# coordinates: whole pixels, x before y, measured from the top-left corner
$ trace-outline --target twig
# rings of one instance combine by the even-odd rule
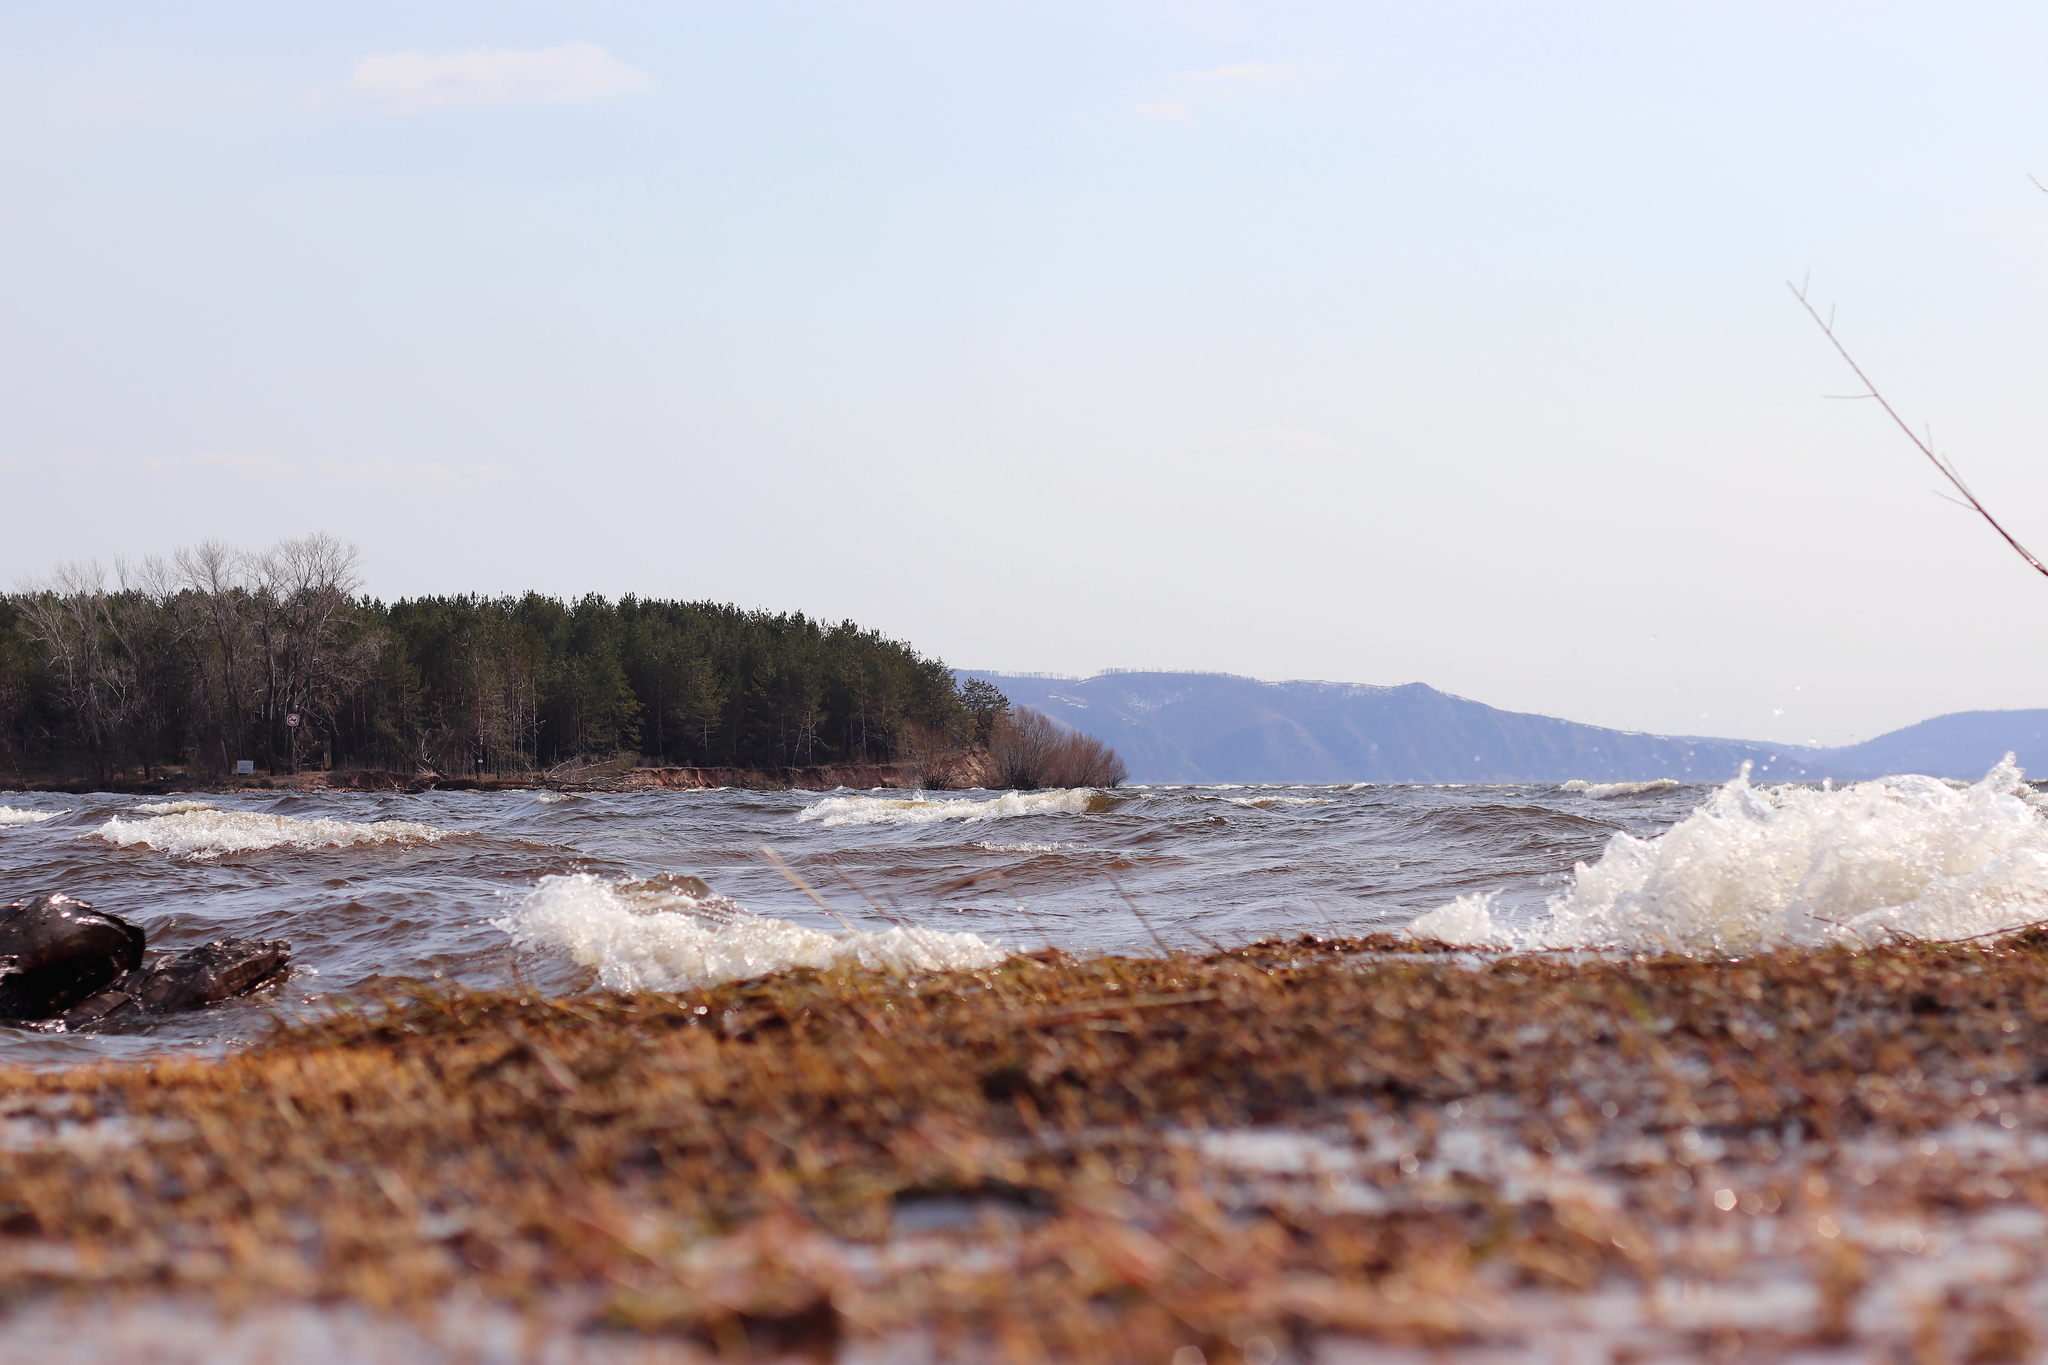
[[[1315,897],[1310,897],[1311,903],[1329,926],[1332,932],[1333,938],[1339,938],[1343,936],[1334,919]]]
[[[856,927],[831,905],[799,875],[764,841],[759,846],[761,853],[782,875],[803,892],[844,928],[850,933],[857,932]]]
[[[2031,930],[2048,926],[2048,919],[2042,919],[2015,926],[1985,931],[1977,934],[1949,939],[1928,941],[1935,944],[1950,945],[1971,942],[1979,939],[2015,935]]]
[[[1787,281],[1788,288],[1866,389],[1865,397],[1875,400],[1887,415],[1962,496],[1970,508],[1983,518],[2001,538],[2037,572],[2048,577],[2048,566],[2022,545],[1972,493],[1952,462],[1939,457],[1928,441],[1921,438],[1883,396],[1847,350],[1836,334],[1831,317],[1823,318],[1811,302],[1805,289]]]
[[[998,869],[992,875],[1001,882],[1014,901],[1018,912],[1029,926],[1039,934],[1045,947],[1051,949],[1054,945],[1050,933],[1029,909],[1026,903],[1017,889],[1004,872]]]
[[[826,863],[837,876],[869,903],[879,917],[890,923],[900,925],[903,921],[882,908],[881,904],[835,862]]]
[[[1133,914],[1147,931],[1163,955],[1171,957],[1172,951],[1158,932],[1140,909],[1133,898],[1127,893],[1113,873],[1105,867],[1104,875],[1108,878],[1129,907]]]

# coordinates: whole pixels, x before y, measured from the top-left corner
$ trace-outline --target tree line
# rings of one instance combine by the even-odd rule
[[[197,775],[231,773],[244,760],[269,773],[333,766],[461,774],[534,772],[566,763],[601,760],[764,769],[841,762],[892,762],[988,744],[1014,722],[1000,691],[976,679],[958,687],[946,665],[872,629],[726,605],[638,598],[456,595],[380,601],[364,596],[355,548],[319,533],[249,554],[215,542],[104,571],[76,564],[0,599],[0,762],[31,772],[74,771],[100,780],[139,770],[145,780],[173,767]]]

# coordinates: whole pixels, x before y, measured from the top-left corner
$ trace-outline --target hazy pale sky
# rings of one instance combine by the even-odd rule
[[[2048,706],[2048,584],[1934,490],[1937,478],[1870,404],[1828,400],[1854,384],[1783,287],[1803,275],[1898,406],[1933,434],[2022,539],[2048,548],[2048,193],[2048,9],[2038,4],[722,3],[3,3],[0,24],[0,583],[217,537],[253,547],[320,528],[360,544],[375,593],[542,591],[699,597],[858,619],[962,666],[1080,673],[1125,666],[1437,686],[1497,705],[1640,729],[1836,743],[1960,708]]]

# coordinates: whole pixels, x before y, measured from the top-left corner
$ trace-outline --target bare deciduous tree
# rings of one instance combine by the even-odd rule
[[[58,696],[74,720],[96,777],[106,777],[121,727],[133,707],[135,678],[131,660],[123,658],[110,628],[110,601],[103,568],[96,562],[73,562],[60,566],[49,582],[31,584],[17,601],[32,639],[43,647],[46,667]]]
[[[297,772],[301,748],[314,731],[331,732],[335,710],[344,695],[365,677],[377,651],[377,640],[351,629],[355,594],[361,585],[357,549],[323,532],[282,541],[249,562],[250,592],[262,685],[260,714],[274,769],[281,754],[290,771]],[[286,723],[295,714],[302,722],[296,726]]]
[[[996,724],[990,739],[990,757],[998,785],[1022,789],[1058,787],[1114,788],[1128,776],[1126,766],[1110,746],[1077,731],[1064,730],[1047,715],[1027,707],[1011,708]]]
[[[176,636],[191,668],[190,680],[195,708],[204,725],[196,727],[194,758],[209,768],[216,751],[224,771],[232,771],[236,758],[254,756],[246,751],[254,677],[249,631],[250,599],[243,571],[246,555],[214,539],[177,551],[173,557],[175,592],[171,599]]]

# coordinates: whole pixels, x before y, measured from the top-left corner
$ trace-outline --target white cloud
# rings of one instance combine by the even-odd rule
[[[1288,65],[1252,62],[1220,66],[1208,70],[1183,73],[1186,77],[1238,82],[1251,82],[1281,79],[1293,74],[1298,68]]]
[[[594,43],[578,42],[559,47],[529,51],[479,51],[439,57],[417,50],[371,55],[359,62],[350,77],[350,89],[361,99],[392,112],[409,113],[449,109],[487,109],[564,104],[633,93],[652,86],[647,73],[617,60]]]
[[[1145,117],[1166,120],[1183,120],[1189,117],[1192,111],[1187,104],[1179,101],[1161,100],[1138,102],[1135,106],[1138,113]]]
[[[1142,117],[1167,121],[1184,121],[1190,119],[1200,107],[1233,102],[1255,89],[1283,84],[1304,73],[1308,68],[1294,65],[1260,62],[1246,62],[1175,73],[1161,81],[1167,92],[1165,97],[1134,101],[1133,109]]]

